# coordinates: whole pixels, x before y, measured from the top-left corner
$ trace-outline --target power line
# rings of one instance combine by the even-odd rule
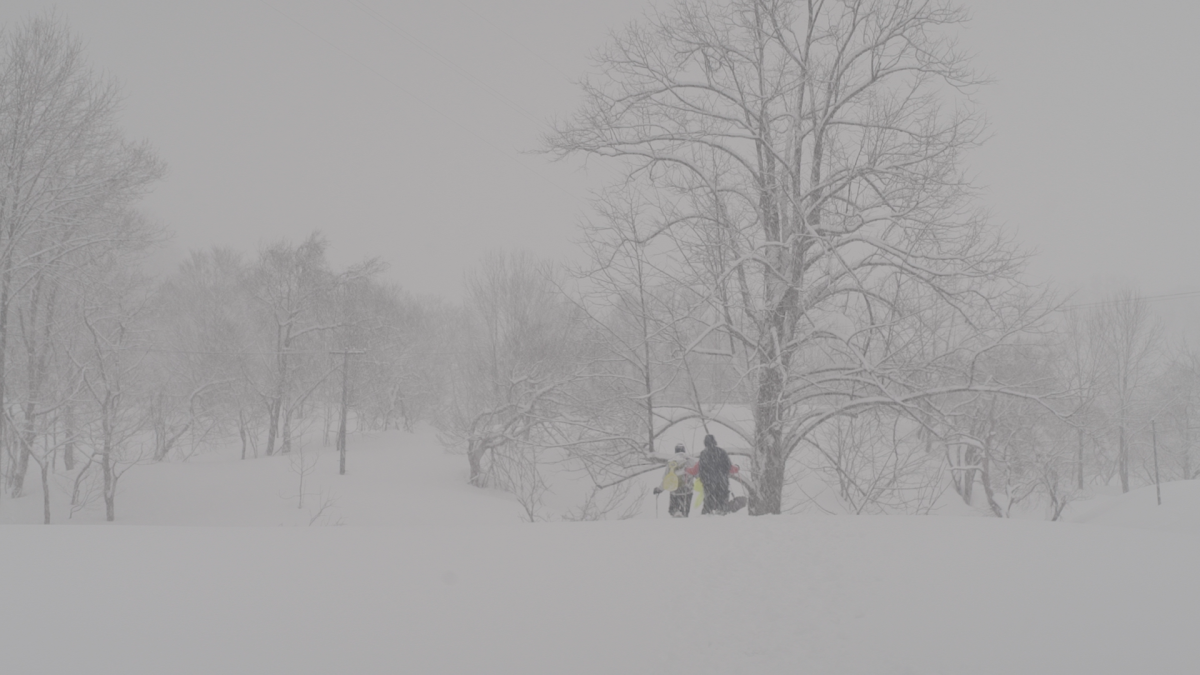
[[[344,351],[334,350],[294,350],[272,351],[221,351],[166,349],[159,348],[147,348],[141,351],[152,353],[159,353],[179,355],[205,355],[228,356],[267,356],[290,355],[331,355],[336,354],[341,355]]]
[[[522,162],[518,158],[494,144],[469,127],[459,122],[404,86],[358,58],[266,0],[259,0],[265,5],[355,63],[389,84],[435,113],[440,117],[449,121],[494,151],[508,159],[570,197],[586,203],[584,199]]]
[[[1180,299],[1200,296],[1200,290],[1161,294],[1146,296],[1140,296],[1125,298],[1118,298],[1071,305],[1065,305],[1059,308],[1060,311],[1079,309],[1116,304],[1120,304],[1134,302],[1148,302],[1175,299]]]
[[[347,350],[330,349],[326,350],[297,350],[275,351],[228,351],[206,350],[193,350],[154,348],[146,348],[140,351],[152,353],[158,353],[178,355],[248,356],[308,355],[343,355]],[[465,350],[439,350],[441,351],[425,352],[425,356],[450,356],[467,355],[473,353]],[[352,354],[367,353],[362,350],[351,350]],[[387,362],[375,361],[369,361],[374,364],[384,364]]]

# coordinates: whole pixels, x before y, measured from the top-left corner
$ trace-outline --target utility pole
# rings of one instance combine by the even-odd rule
[[[342,396],[339,428],[337,440],[337,446],[340,460],[339,469],[339,475],[346,475],[346,444],[348,397],[348,379],[349,359],[350,355],[363,355],[365,351],[355,351],[347,350],[345,351],[329,352],[333,354],[339,354],[343,356],[343,366],[342,370],[343,378]]]

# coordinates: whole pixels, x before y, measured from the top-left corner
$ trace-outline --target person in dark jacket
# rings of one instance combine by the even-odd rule
[[[718,446],[712,434],[704,437],[704,449],[694,470],[702,486],[704,498],[701,514],[725,514],[737,508],[730,498],[729,476],[737,471],[725,450]]]

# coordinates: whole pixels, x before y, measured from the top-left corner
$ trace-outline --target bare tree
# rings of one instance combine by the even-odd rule
[[[147,364],[148,388],[152,393],[148,404],[155,440],[154,461],[162,461],[188,434],[194,446],[198,441],[231,438],[245,429],[245,408],[255,407],[248,399],[242,372],[250,356],[246,353],[258,347],[253,340],[250,301],[245,292],[247,269],[240,255],[229,249],[215,248],[208,251],[193,252],[177,272],[156,288],[151,305],[155,351],[149,355]]]
[[[1193,423],[1200,419],[1200,413],[1197,409],[1200,404],[1200,355],[1185,344],[1170,356],[1167,366],[1154,384],[1155,408],[1161,416],[1162,453],[1170,458],[1166,463],[1168,479],[1193,480],[1200,474],[1195,457],[1195,431]]]
[[[378,261],[370,260],[340,273],[332,272],[326,258],[327,240],[317,232],[298,245],[280,242],[262,250],[250,276],[252,298],[266,311],[263,327],[266,339],[262,369],[269,377],[258,389],[266,405],[268,416],[266,455],[273,455],[278,441],[282,452],[290,449],[292,416],[299,413],[311,394],[336,368],[323,369],[313,362],[322,361],[326,346],[316,339],[344,324],[334,305],[337,289],[354,279],[372,277],[380,268]],[[299,346],[309,344],[308,355]]]
[[[336,324],[320,320],[318,308],[333,290],[333,275],[328,266],[325,255],[326,240],[315,233],[297,247],[281,242],[261,251],[253,273],[253,295],[267,312],[268,321],[264,327],[271,333],[264,361],[269,365],[270,379],[263,393],[268,413],[268,432],[266,455],[273,455],[282,432],[283,438],[283,451],[289,450],[288,412],[294,399],[293,385],[294,373],[300,355],[295,354],[297,341],[311,334],[332,329]]]
[[[838,500],[846,512],[858,514],[901,513],[928,513],[946,488],[942,480],[943,458],[925,442],[922,427],[911,420],[881,409],[865,411],[857,416],[837,419],[809,436],[808,441],[814,452],[801,453],[798,465],[825,478],[826,483],[835,486]],[[960,471],[953,473],[953,486],[963,494],[962,487],[965,483],[964,499],[970,503],[970,479],[963,480],[965,472]]]
[[[1095,404],[1104,372],[1099,336],[1093,332],[1094,324],[1085,309],[1075,308],[1065,314],[1058,356],[1054,360],[1058,378],[1064,386],[1065,395],[1064,400],[1070,408],[1065,419],[1075,432],[1075,488],[1082,491],[1085,486],[1086,452],[1086,441],[1093,436],[1103,420]]]
[[[947,450],[954,488],[966,504],[985,506],[996,517],[1010,517],[1019,506],[1044,505],[1050,520],[1057,520],[1076,494],[1072,479],[1076,465],[1076,453],[1071,440],[1077,420],[1072,419],[1072,406],[1078,393],[1059,380],[1053,364],[1063,358],[1063,352],[1047,340],[1014,345],[991,353],[979,366],[979,371],[1004,382],[1019,382],[1025,397],[989,392],[969,392],[959,396],[953,405],[942,407],[946,414],[938,421],[949,424],[940,437]],[[973,489],[977,483],[983,490],[982,501]]]
[[[453,357],[450,364],[450,398],[441,428],[456,442],[465,445],[472,484],[483,487],[488,481],[492,462],[515,458],[525,450],[536,452],[536,446],[557,444],[541,435],[551,433],[552,426],[565,420],[566,387],[579,379],[578,364],[571,353],[578,347],[572,311],[553,283],[553,268],[524,254],[490,256],[468,277],[468,304],[453,326]],[[521,476],[525,488],[541,483],[528,471],[515,468],[503,476]]]
[[[707,306],[702,297],[674,279],[671,270],[660,265],[658,253],[670,253],[661,240],[652,236],[653,217],[643,214],[650,207],[633,191],[613,191],[598,203],[599,218],[584,224],[585,244],[591,264],[578,272],[577,310],[588,319],[585,339],[590,343],[591,360],[586,398],[591,420],[591,442],[573,447],[573,454],[585,463],[596,484],[608,486],[647,467],[661,467],[662,459],[653,456],[661,436],[680,415],[677,403],[690,401],[697,404],[695,382],[687,376],[689,328],[703,324],[697,317]]]
[[[1093,315],[1093,331],[1101,346],[1104,363],[1108,370],[1105,391],[1117,432],[1116,472],[1119,477],[1123,493],[1130,490],[1130,463],[1132,435],[1135,428],[1148,425],[1150,417],[1147,413],[1148,391],[1161,348],[1161,330],[1138,291],[1124,290],[1111,295],[1100,304]]]
[[[143,323],[148,300],[144,280],[128,273],[123,265],[103,265],[89,292],[82,295],[79,310],[87,336],[74,360],[82,372],[83,389],[87,392],[91,421],[86,432],[91,450],[88,466],[97,465],[101,473],[102,493],[108,522],[115,520],[115,499],[120,478],[133,466],[150,457],[151,453],[135,439],[144,431],[147,419],[140,399],[144,393],[139,387],[147,354],[148,332]]]
[[[681,1],[616,35],[596,56],[597,75],[584,83],[585,104],[573,119],[559,125],[547,143],[559,155],[587,154],[617,159],[626,181],[649,193],[659,212],[646,237],[669,242],[677,277],[707,300],[707,331],[718,331],[733,344],[726,359],[740,365],[752,391],[753,428],[739,432],[752,457],[751,513],[780,513],[788,458],[813,432],[832,420],[881,405],[908,412],[946,392],[983,386],[972,377],[972,357],[1008,340],[1041,317],[1015,283],[1022,258],[970,203],[974,193],[960,166],[961,155],[980,140],[984,125],[972,109],[968,93],[979,81],[950,33],[966,14],[945,2],[854,0],[836,3],[792,0]],[[930,339],[930,315],[957,314],[952,327],[939,318],[939,340]]]
[[[306,492],[305,483],[307,477],[315,472],[316,467],[320,460],[320,452],[314,451],[306,455],[304,442],[300,442],[298,451],[289,457],[290,469],[298,476],[297,501],[297,509],[304,509],[305,497],[318,493]],[[320,508],[324,511],[324,505]]]

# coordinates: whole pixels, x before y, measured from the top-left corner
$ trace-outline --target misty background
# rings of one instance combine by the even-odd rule
[[[610,31],[635,20],[657,3],[623,0],[602,3],[542,1],[494,3],[461,0],[433,3],[216,1],[178,5],[149,2],[45,2],[13,0],[0,7],[0,20],[7,24],[54,7],[84,41],[90,62],[122,81],[125,94],[120,119],[131,137],[151,141],[170,169],[143,203],[145,211],[176,234],[156,265],[165,273],[191,250],[221,244],[245,251],[282,237],[300,239],[316,228],[330,236],[330,257],[339,266],[380,255],[390,264],[386,275],[413,292],[461,298],[463,273],[488,250],[526,250],[562,260],[577,256],[577,222],[589,209],[591,192],[613,177],[600,163],[552,162],[538,151],[548,121],[570,115],[580,101],[576,81],[590,71],[588,58]],[[1190,31],[1200,18],[1194,3],[1166,2],[1143,6],[1081,0],[990,2],[963,2],[974,18],[956,37],[994,82],[979,92],[993,137],[967,159],[996,222],[1013,229],[1023,244],[1037,251],[1029,270],[1065,292],[1135,285],[1147,296],[1200,290],[1194,263],[1200,239],[1187,197],[1200,180],[1200,136],[1193,130],[1200,102],[1194,69],[1200,50]],[[1198,299],[1155,302],[1155,310],[1195,331]]]

